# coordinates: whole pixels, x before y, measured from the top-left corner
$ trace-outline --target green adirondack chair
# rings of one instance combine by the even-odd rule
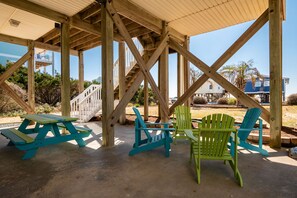
[[[187,129],[196,130],[198,129],[192,129],[192,122],[190,110],[190,107],[186,106],[177,106],[175,109],[174,113],[176,120],[174,124],[175,132],[174,136],[173,137],[175,143],[177,139],[188,139],[184,131]]]
[[[243,186],[243,181],[237,166],[238,162],[237,157],[237,152],[235,152],[234,158],[230,153],[227,146],[228,141],[232,132],[233,132],[235,136],[235,141],[237,138],[237,133],[234,127],[234,118],[228,115],[224,114],[213,114],[202,118],[202,123],[199,124],[198,131],[185,130],[186,135],[190,138],[191,142],[190,161],[192,161],[193,156],[195,160],[195,169],[196,171],[198,184],[200,184],[200,161],[204,159],[207,160],[219,160],[228,161],[230,165],[234,172],[234,175],[238,182],[241,187]],[[237,151],[237,140],[233,145]]]
[[[259,108],[251,108],[247,110],[247,111],[242,122],[243,123],[237,126],[241,127],[238,130],[239,143],[238,146],[245,148],[245,149],[255,151],[260,153],[264,156],[268,156],[268,152],[264,149],[262,147],[263,138],[262,119],[259,118],[261,114],[261,109]],[[251,144],[247,142],[247,139],[252,130],[258,130],[259,134],[259,145],[258,147]],[[229,148],[231,149],[231,154],[234,155],[233,145]],[[254,128],[254,127],[258,120],[259,124],[258,122],[259,127],[258,128]],[[230,141],[231,145],[233,144],[233,141]]]
[[[158,147],[164,146],[165,150],[165,156],[169,158],[170,147],[170,143],[172,143],[172,139],[170,133],[170,131],[174,131],[176,129],[172,128],[169,128],[169,124],[167,123],[145,123],[142,118],[137,108],[133,107],[133,111],[134,111],[136,115],[135,124],[135,142],[133,146],[133,149],[129,152],[129,156],[132,156],[141,152],[150,150],[154,149]],[[162,125],[165,127],[163,128],[150,128],[149,125]],[[151,135],[149,131],[159,131],[160,129],[161,133],[157,135]],[[142,139],[142,131],[143,131],[146,138]]]

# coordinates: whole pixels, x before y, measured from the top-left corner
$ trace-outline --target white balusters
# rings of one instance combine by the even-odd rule
[[[71,116],[76,117],[78,117],[80,122],[85,122],[89,121],[92,117],[102,109],[101,90],[101,85],[91,85],[76,97],[70,102],[71,108]],[[126,75],[127,75],[137,62],[128,47],[125,48],[126,60]],[[118,87],[119,79],[119,60],[117,60],[114,64],[113,72],[114,78],[114,88]],[[142,46],[138,40],[139,39],[133,39],[135,44],[141,55],[143,55],[143,50]],[[116,107],[119,101],[115,99],[114,104]]]

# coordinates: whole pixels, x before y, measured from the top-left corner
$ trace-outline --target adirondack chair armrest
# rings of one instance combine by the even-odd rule
[[[214,128],[216,129],[208,128],[199,128],[201,132],[202,131],[220,131],[218,132],[222,131],[235,132],[236,132],[236,129],[234,128],[226,129]]]
[[[188,137],[193,141],[198,142],[198,138],[194,136],[192,130],[185,130],[185,133],[187,136]]]
[[[235,133],[238,133],[238,131],[233,131],[230,136],[231,137],[231,141],[234,142],[235,142]],[[238,145],[240,143],[240,139],[237,135],[237,141],[236,141]]]
[[[156,130],[169,131],[173,131],[176,129],[172,128],[135,128],[138,130]]]
[[[238,131],[243,132],[250,132],[252,130],[256,130],[256,128],[254,129],[255,128],[251,129],[238,129]]]
[[[144,124],[149,125],[171,125],[174,123],[157,123],[147,122]]]

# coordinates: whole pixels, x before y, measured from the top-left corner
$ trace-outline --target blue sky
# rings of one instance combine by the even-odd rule
[[[203,61],[210,66],[215,62],[217,58],[221,56],[230,45],[251,25],[253,21],[245,23],[208,33],[191,37],[190,42],[190,51]],[[287,87],[286,94],[287,96],[293,93],[297,93],[297,80],[296,76],[297,50],[297,1],[295,0],[287,0],[286,20],[283,23],[283,76],[290,78],[290,82]],[[254,67],[257,67],[261,74],[265,75],[269,75],[269,28],[268,23],[260,29],[242,48],[223,65],[236,64],[242,61],[254,60]],[[85,76],[85,80],[92,80],[101,75],[101,46],[84,52]],[[177,95],[177,88],[176,54],[169,55],[169,94],[171,98]],[[74,56],[71,56],[71,77],[78,78],[78,58]],[[55,52],[55,68],[60,74],[60,54]],[[118,46],[115,41],[114,50],[114,61],[118,58],[117,50]],[[151,71],[157,83],[157,67],[155,66]]]

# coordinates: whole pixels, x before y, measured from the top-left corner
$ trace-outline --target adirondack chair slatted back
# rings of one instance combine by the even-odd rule
[[[153,140],[152,139],[152,138],[148,130],[146,129],[147,127],[140,113],[137,108],[133,107],[133,110],[136,116],[137,117],[135,121],[135,125],[136,127],[140,127],[144,129],[143,130],[149,141]]]
[[[215,157],[222,157],[227,148],[227,144],[231,133],[231,129],[233,128],[234,122],[234,118],[225,114],[213,114],[203,118],[200,127],[200,137],[199,139],[200,141],[197,146],[200,146],[200,155],[204,156]],[[224,129],[228,129],[229,130],[224,130]]]
[[[177,106],[175,109],[176,121],[176,125],[178,128],[178,130],[189,129],[193,128],[192,127],[192,122],[190,110],[190,107],[184,106]]]
[[[261,109],[259,108],[252,108],[248,109],[245,115],[241,125],[240,124],[240,129],[251,129],[251,131],[254,127],[254,126],[259,118],[261,114]],[[242,140],[246,140],[249,135],[249,133],[241,133],[239,129],[239,132],[238,137]]]

